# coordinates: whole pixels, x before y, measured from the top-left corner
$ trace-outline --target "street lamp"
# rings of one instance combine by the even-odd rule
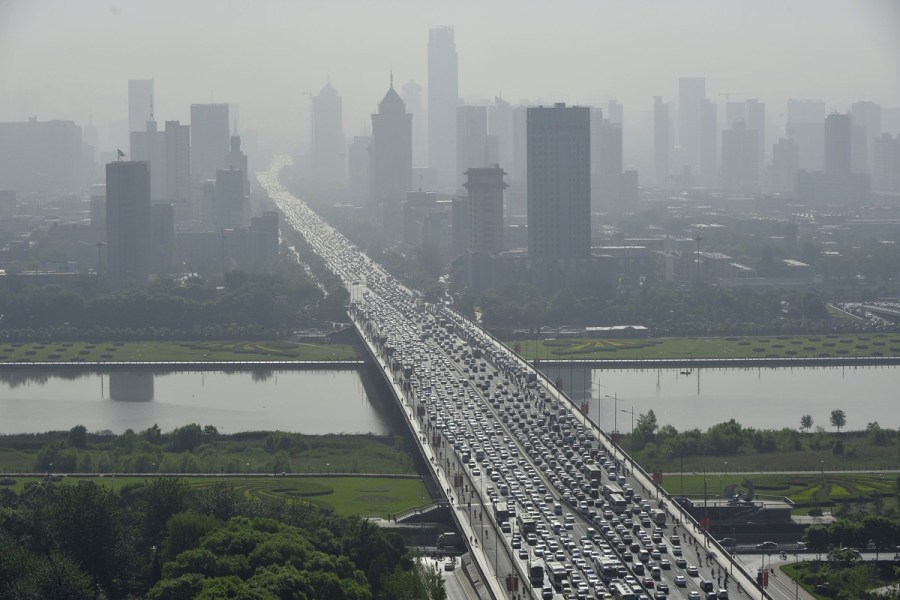
[[[614,399],[614,425],[612,433],[612,438],[614,454],[614,460],[616,457],[616,442],[615,437],[617,434],[617,415],[618,411],[617,406],[617,393],[616,391],[612,397],[607,394],[604,395],[605,398]]]

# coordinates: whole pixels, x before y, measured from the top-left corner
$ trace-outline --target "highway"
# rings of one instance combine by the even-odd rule
[[[687,516],[676,507],[657,501],[649,478],[627,461],[627,457],[556,388],[507,347],[445,305],[426,303],[420,293],[404,287],[280,185],[277,174],[285,159],[276,159],[269,172],[257,174],[260,182],[284,214],[287,223],[299,231],[335,273],[342,277],[352,299],[349,314],[399,399],[427,463],[453,505],[471,554],[488,578],[484,592],[494,598],[627,598],[768,598],[737,568],[731,576],[728,560],[720,548],[704,546],[704,538],[694,525],[676,527],[675,516],[687,524]]]

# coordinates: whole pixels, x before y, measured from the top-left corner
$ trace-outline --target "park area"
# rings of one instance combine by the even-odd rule
[[[326,343],[316,344],[275,340],[271,341],[224,341],[82,342],[44,342],[0,343],[0,362],[190,362],[221,361],[326,361],[357,360],[358,356],[351,345]]]
[[[399,512],[423,504],[430,498],[420,477],[416,476],[369,477],[361,476],[265,476],[250,475],[246,477],[196,476],[183,478],[191,488],[198,490],[223,481],[246,499],[258,498],[286,500],[290,502],[307,502],[327,511],[344,516],[369,516],[386,518]],[[149,479],[145,477],[94,476],[90,477],[58,476],[53,485],[72,485],[81,480],[90,480],[118,492],[127,487],[139,485]],[[35,477],[20,477],[8,481],[4,487],[20,493],[29,485],[43,479]]]
[[[872,333],[868,334],[844,334],[781,336],[748,336],[684,338],[597,339],[593,338],[571,338],[515,340],[506,342],[528,359],[557,360],[675,359],[730,358],[766,358],[859,357],[900,356],[900,334]]]

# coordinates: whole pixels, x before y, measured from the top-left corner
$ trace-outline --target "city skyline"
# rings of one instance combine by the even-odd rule
[[[188,108],[191,103],[226,102],[242,106],[242,129],[259,131],[261,139],[282,147],[308,143],[309,98],[303,94],[319,89],[330,79],[344,97],[346,136],[368,133],[368,115],[381,96],[386,75],[392,68],[397,81],[427,85],[428,30],[441,25],[453,26],[459,62],[459,95],[469,102],[500,96],[514,104],[524,100],[600,106],[613,97],[626,106],[626,122],[652,111],[654,95],[675,99],[679,77],[705,76],[710,102],[758,98],[772,108],[772,119],[780,118],[788,98],[814,98],[824,101],[828,110],[848,111],[853,101],[870,100],[885,106],[900,106],[900,43],[890,35],[900,27],[900,5],[882,0],[813,2],[804,0],[783,7],[774,2],[745,3],[648,3],[637,7],[573,1],[556,10],[542,5],[515,10],[516,5],[503,1],[473,12],[466,3],[414,12],[401,2],[352,3],[353,22],[338,23],[346,12],[326,5],[271,3],[263,7],[236,2],[204,36],[204,45],[196,44],[196,25],[209,16],[208,3],[112,6],[90,1],[73,6],[55,1],[36,3],[7,0],[0,4],[0,120],[69,119],[81,124],[127,119],[127,79],[153,78],[156,119],[189,121]],[[336,22],[327,38],[310,27],[323,20]],[[493,24],[514,15],[516,26],[499,33]],[[103,43],[84,43],[84,36],[102,30]],[[258,46],[238,42],[258,36],[266,41]],[[241,22],[240,37],[228,26]],[[356,52],[360,40],[365,39],[366,52]],[[567,18],[575,11],[584,18]]]

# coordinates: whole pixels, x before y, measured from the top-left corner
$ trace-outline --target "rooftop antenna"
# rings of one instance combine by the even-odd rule
[[[393,72],[392,65],[391,63],[390,72],[390,88],[393,89]]]

